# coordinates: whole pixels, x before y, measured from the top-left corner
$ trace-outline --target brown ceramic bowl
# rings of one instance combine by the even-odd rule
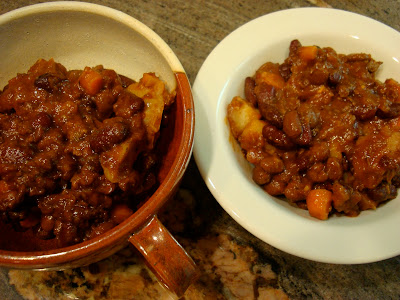
[[[158,175],[160,184],[154,194],[131,216],[121,224],[97,238],[66,248],[53,248],[44,241],[36,239],[33,235],[16,233],[3,224],[1,229],[0,244],[0,265],[4,267],[31,269],[58,269],[82,266],[103,259],[131,243],[142,253],[155,273],[167,287],[180,296],[196,277],[197,270],[191,259],[159,221],[156,213],[175,193],[188,164],[192,151],[194,128],[194,110],[190,84],[181,64],[171,49],[157,34],[140,22],[121,12],[102,6],[79,2],[68,1],[38,4],[15,10],[0,16],[0,39],[3,45],[0,49],[0,86],[4,87],[8,80],[20,72],[24,72],[40,58],[48,59],[52,58],[61,63],[68,69],[82,69],[86,66],[95,66],[100,64],[132,79],[139,79],[144,72],[154,72],[166,82],[169,90],[176,90],[177,94],[176,103],[173,109],[174,120],[169,143]]]

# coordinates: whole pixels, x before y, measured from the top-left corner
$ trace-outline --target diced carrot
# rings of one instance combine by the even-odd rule
[[[316,46],[304,46],[299,49],[299,57],[303,60],[308,62],[313,60],[316,58],[318,49]]]
[[[332,208],[332,192],[328,190],[324,189],[314,189],[316,190],[311,190],[307,196],[306,201],[309,213],[311,216],[321,220],[325,220],[328,219],[329,214]]]
[[[80,84],[87,94],[92,95],[92,96],[98,93],[102,87],[103,83],[103,79],[100,73],[99,73],[92,69],[88,67],[86,67],[80,76],[79,81]]]
[[[118,224],[121,223],[131,215],[132,215],[133,211],[127,205],[123,204],[119,204],[114,207],[111,212],[111,217],[112,221]]]

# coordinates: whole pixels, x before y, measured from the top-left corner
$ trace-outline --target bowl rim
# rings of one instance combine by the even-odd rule
[[[112,19],[117,22],[122,23],[134,29],[147,39],[159,50],[170,66],[172,71],[179,72],[185,72],[182,65],[171,48],[156,32],[139,20],[121,11],[104,5],[80,1],[55,1],[53,2],[48,2],[33,4],[12,10],[0,15],[0,26],[17,18],[21,18],[40,13],[67,11],[83,12],[97,15]]]
[[[368,263],[386,259],[400,254],[400,242],[392,242],[396,238],[381,235],[372,239],[366,237],[363,243],[384,241],[388,243],[381,253],[378,245],[369,253],[368,247],[361,253],[350,247],[358,240],[351,236],[352,231],[359,233],[363,228],[352,228],[345,231],[349,250],[332,248],[328,253],[319,247],[312,248],[313,244],[307,247],[303,244],[313,238],[319,246],[327,241],[320,238],[322,230],[315,230],[314,223],[323,228],[328,237],[333,233],[329,225],[334,221],[336,226],[345,225],[345,218],[335,218],[326,222],[309,217],[307,212],[299,213],[293,210],[299,210],[276,200],[270,201],[261,188],[255,187],[247,168],[248,163],[236,158],[237,149],[233,149],[226,118],[226,106],[233,96],[243,94],[233,74],[242,71],[242,87],[245,76],[251,76],[261,64],[273,60],[267,58],[272,57],[281,63],[285,53],[275,55],[274,51],[283,44],[286,51],[292,38],[304,39],[309,41],[313,38],[318,37],[317,45],[322,36],[325,45],[340,51],[326,39],[325,33],[338,33],[329,37],[350,39],[369,49],[370,43],[363,44],[363,38],[372,36],[390,40],[392,44],[384,48],[376,46],[377,51],[393,51],[393,44],[400,45],[400,34],[394,29],[381,22],[362,15],[339,9],[309,7],[305,8],[294,8],[273,12],[249,21],[232,32],[215,47],[206,59],[200,69],[193,85],[193,92],[196,108],[196,128],[194,150],[194,157],[204,181],[212,194],[230,216],[248,231],[270,245],[293,255],[318,262],[341,264],[351,264]],[[383,210],[388,211],[392,205],[400,206],[400,199],[396,199],[377,210],[376,214],[380,214]],[[395,62],[398,69],[400,58],[397,51],[395,57],[391,57]],[[367,221],[375,212],[373,211],[365,213]],[[334,257],[332,255],[333,250],[343,250]],[[337,28],[344,29],[344,32],[337,32]],[[251,202],[253,198],[259,199],[255,203]],[[332,247],[330,243],[326,243],[326,248]],[[213,73],[212,82],[208,80]],[[379,219],[382,223],[390,221]],[[323,24],[329,21],[329,26]],[[276,30],[276,24],[280,24]],[[240,94],[235,93],[240,90]]]
[[[28,268],[51,268],[81,259],[102,250],[128,241],[129,236],[142,227],[153,217],[169,198],[171,192],[180,182],[189,163],[193,151],[194,129],[194,120],[193,101],[189,81],[182,65],[177,56],[165,41],[154,31],[142,22],[127,14],[109,7],[97,4],[75,1],[55,1],[35,4],[15,9],[0,15],[0,26],[15,19],[45,12],[66,11],[86,12],[110,18],[126,25],[138,32],[148,39],[167,61],[174,75],[176,82],[177,101],[179,96],[186,96],[183,106],[182,135],[177,151],[170,168],[166,176],[157,189],[146,202],[126,220],[103,234],[90,240],[66,247],[49,250],[37,251],[16,251],[0,250],[0,265],[11,267]],[[186,81],[186,89],[181,87],[182,81]],[[187,113],[189,109],[191,113]]]

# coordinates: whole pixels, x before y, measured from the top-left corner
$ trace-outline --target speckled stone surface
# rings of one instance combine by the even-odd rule
[[[193,257],[202,272],[201,279],[184,294],[187,299],[400,299],[400,256],[380,262],[360,265],[337,265],[318,263],[292,256],[270,246],[251,235],[226,214],[212,197],[198,173],[195,163],[192,161],[177,198],[170,202],[162,216],[166,226]],[[170,0],[166,1],[156,0],[96,0],[91,2],[105,5],[122,11],[140,20],[160,35],[175,52],[181,61],[192,84],[203,62],[215,46],[229,33],[250,20],[268,13],[287,8],[314,6],[332,7],[355,12],[371,17],[400,31],[400,1],[323,0],[256,0],[250,1],[230,0],[200,1]],[[145,266],[141,257],[133,249],[125,249],[107,260],[88,267],[62,272],[0,271],[0,299],[174,299],[171,295],[162,288]],[[45,1],[25,0],[0,0],[0,14],[24,6]]]

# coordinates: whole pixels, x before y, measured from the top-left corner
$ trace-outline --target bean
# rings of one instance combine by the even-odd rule
[[[291,75],[291,70],[292,64],[290,62],[286,61],[279,66],[279,70],[280,74],[285,81],[288,81]]]
[[[343,208],[345,204],[350,198],[352,193],[351,192],[350,188],[344,186],[337,182],[336,181],[333,185],[332,189],[333,195],[332,194],[333,205],[337,211],[343,211]]]
[[[307,176],[314,182],[323,182],[327,180],[328,180],[328,174],[325,169],[325,165],[323,163],[319,162],[316,162],[307,172]]]
[[[343,77],[343,73],[342,70],[339,69],[329,74],[329,83],[333,85],[336,85],[340,83]]]
[[[321,143],[316,143],[308,150],[308,154],[307,155],[311,157],[313,162],[323,161],[327,159],[329,155],[330,151],[329,147],[328,147],[327,143],[323,142],[319,142]]]
[[[100,153],[108,150],[112,148],[116,144],[121,143],[127,137],[129,133],[129,126],[120,120],[114,120],[102,128],[96,133],[91,136],[90,144],[92,148],[96,153]]]
[[[299,48],[302,47],[302,46],[299,40],[295,39],[296,40],[292,40],[289,46],[289,56],[296,55]]]
[[[397,195],[397,190],[395,186],[391,184],[387,183],[382,183],[375,188],[367,191],[367,195],[373,200],[378,203],[391,199],[394,199]]]
[[[302,131],[300,135],[296,140],[296,143],[302,146],[306,146],[310,144],[312,140],[312,134],[311,129],[309,123],[303,123],[302,126]]]
[[[278,128],[282,128],[283,124],[283,118],[281,114],[278,110],[273,104],[276,99],[276,88],[273,86],[262,81],[255,89],[257,100],[257,105],[263,118]]]
[[[55,75],[50,73],[45,73],[36,78],[34,83],[35,87],[42,89],[48,92],[49,93],[53,93],[53,92],[58,90],[59,86],[59,84],[62,80],[62,79]]]
[[[55,221],[53,217],[51,216],[47,216],[47,215],[42,217],[40,222],[41,226],[41,227],[44,231],[49,232],[53,230],[55,223]]]
[[[282,195],[284,192],[285,188],[287,184],[274,178],[273,178],[270,183],[267,184],[263,187],[266,192],[271,195],[274,196]]]
[[[25,219],[24,219],[19,222],[22,228],[31,228],[40,223],[40,212],[36,210],[32,210]]]
[[[254,79],[250,77],[248,77],[245,79],[244,90],[246,100],[252,104],[253,106],[257,107],[257,99],[254,90],[256,85]]]
[[[266,156],[263,160],[260,161],[260,165],[262,169],[266,172],[270,174],[274,174],[281,173],[284,169],[284,164],[282,160],[277,156],[276,155]]]
[[[281,149],[290,149],[294,147],[294,144],[285,133],[274,126],[270,124],[266,124],[268,125],[265,125],[262,131],[264,138],[273,145]]]
[[[312,71],[309,77],[310,83],[316,85],[322,85],[326,83],[329,77],[329,73],[328,70],[321,67],[322,68],[317,68]]]
[[[343,173],[343,171],[341,162],[342,161],[337,158],[333,157],[329,157],[326,164],[326,169],[328,176],[329,179],[334,180],[338,180],[342,177]]]
[[[293,202],[301,201],[306,199],[306,196],[311,188],[311,185],[309,181],[299,178],[299,176],[295,176],[288,184],[285,189],[284,192],[285,197],[289,200]]]
[[[260,101],[258,107],[260,112],[264,119],[270,123],[278,128],[282,128],[283,124],[283,118],[280,112],[279,112],[277,108],[272,105],[264,103],[260,104]]]
[[[389,118],[387,119],[392,119],[400,116],[400,103],[392,102],[394,103],[389,104],[387,108],[378,108],[376,115],[380,118],[385,118],[383,119]]]
[[[135,114],[139,112],[143,111],[145,105],[143,99],[142,99],[131,93],[127,92],[122,92],[119,96],[116,102],[113,106],[113,110],[118,117],[129,118],[133,116]]]
[[[372,106],[356,105],[355,105],[352,112],[356,117],[359,120],[363,121],[368,120],[374,117],[377,111],[377,107]]]
[[[104,233],[112,229],[115,225],[113,222],[109,221],[110,222],[104,222],[96,226],[93,226],[91,231],[88,237],[88,239],[91,239]]]
[[[350,54],[343,57],[343,60],[347,62],[367,61],[371,60],[371,55],[366,53],[353,53],[355,54]]]
[[[252,173],[252,177],[255,182],[260,185],[264,185],[270,182],[271,178],[271,175],[264,170],[263,169],[263,168],[258,165],[256,165]]]
[[[52,123],[52,118],[47,113],[43,112],[39,112],[36,116],[35,120],[32,122],[32,126],[35,128],[42,128],[46,129],[50,127]]]
[[[117,224],[119,224],[121,223],[130,216],[132,215],[133,211],[133,210],[129,208],[126,204],[118,204],[112,209],[111,214],[111,220]]]
[[[286,113],[283,119],[283,131],[291,138],[295,138],[299,136],[302,132],[302,127],[300,119],[298,113],[294,110],[295,111],[290,111]]]

